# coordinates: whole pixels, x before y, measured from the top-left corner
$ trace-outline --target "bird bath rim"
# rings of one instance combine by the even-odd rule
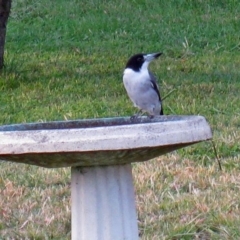
[[[146,161],[180,148],[199,142],[211,139],[212,135],[210,127],[203,116],[159,116],[151,119],[147,117],[142,117],[135,119],[128,117],[109,118],[40,123],[31,123],[0,126],[0,159],[10,161],[35,165],[49,168],[60,167],[85,166],[94,166],[109,165],[128,164],[132,162],[137,162]]]
[[[67,129],[85,128],[106,127],[111,127],[122,125],[142,124],[159,122],[176,121],[183,121],[202,116],[188,115],[163,115],[161,116],[156,116],[152,118],[145,116],[134,118],[128,116],[124,117],[103,118],[81,119],[75,120],[59,121],[55,121],[30,123],[14,124],[4,125],[0,126],[0,132],[7,131],[21,131],[44,130],[51,130],[58,129],[56,130]]]

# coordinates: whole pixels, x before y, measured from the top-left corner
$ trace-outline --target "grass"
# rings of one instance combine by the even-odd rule
[[[138,52],[150,52],[163,51],[164,55],[157,61],[151,64],[151,69],[158,77],[163,97],[175,88],[176,90],[164,100],[165,114],[196,115],[204,115],[212,127],[217,150],[222,161],[223,171],[218,171],[218,166],[210,143],[206,142],[174,152],[145,163],[134,164],[134,174],[140,234],[142,239],[169,239],[173,240],[190,239],[240,239],[240,216],[239,212],[240,184],[240,104],[239,100],[240,78],[239,70],[240,56],[239,26],[240,22],[240,6],[237,0],[155,1],[144,0],[118,1],[79,1],[73,0],[45,1],[19,0],[13,2],[12,12],[8,25],[5,60],[5,66],[0,76],[0,124],[121,116],[132,115],[135,110],[125,93],[122,82],[122,72],[129,56]],[[70,239],[70,172],[68,168],[52,170],[19,164],[1,162],[0,177],[0,239]]]

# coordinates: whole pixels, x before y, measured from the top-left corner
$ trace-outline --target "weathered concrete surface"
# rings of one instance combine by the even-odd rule
[[[71,222],[72,224],[72,240],[139,240],[138,234],[137,217],[136,212],[134,190],[132,176],[131,164],[126,164],[124,165],[89,167],[76,167],[72,168],[71,181],[72,218]]]
[[[98,119],[74,121],[44,123],[0,126],[0,159],[5,160],[25,163],[48,167],[85,166],[108,165],[122,164],[139,161],[145,161],[179,148],[212,138],[211,130],[204,117],[198,116],[160,116],[150,120],[145,117],[140,118],[136,120],[132,120],[128,117],[124,118],[116,118]]]

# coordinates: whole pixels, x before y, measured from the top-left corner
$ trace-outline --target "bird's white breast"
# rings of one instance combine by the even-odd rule
[[[123,82],[126,89],[128,93],[133,91],[134,93],[135,91],[135,89],[139,91],[142,86],[146,84],[149,84],[149,78],[150,78],[148,70],[144,71],[142,71],[136,72],[131,69],[127,68],[124,71],[123,78]]]
[[[139,106],[139,101],[140,101],[144,100],[142,98],[146,93],[146,92],[153,88],[151,86],[152,84],[149,79],[150,79],[149,73],[148,70],[144,71],[136,72],[131,69],[127,69],[129,68],[125,69],[123,76],[123,82],[126,90],[130,98],[133,102],[135,106]]]
[[[146,111],[152,115],[156,114],[155,115],[160,113],[160,105],[159,98],[157,93],[154,89],[152,84],[148,70],[142,69],[138,72],[136,72],[131,69],[127,68],[124,72],[123,77],[123,82],[128,95],[134,104],[135,106],[144,111]]]

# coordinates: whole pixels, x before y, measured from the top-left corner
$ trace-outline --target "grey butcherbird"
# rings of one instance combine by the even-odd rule
[[[154,76],[148,69],[148,66],[151,61],[158,58],[162,53],[143,54],[141,53],[132,56],[128,61],[125,68],[123,75],[123,82],[128,95],[135,107],[139,108],[143,112],[147,112],[151,118],[152,117],[158,115],[163,115],[163,111],[161,99],[158,85]]]

